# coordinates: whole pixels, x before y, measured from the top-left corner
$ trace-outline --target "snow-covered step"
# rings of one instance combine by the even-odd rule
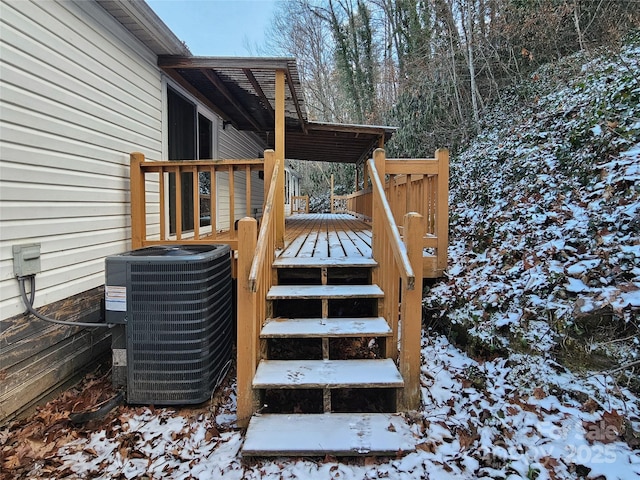
[[[268,319],[266,324],[262,329],[261,338],[290,338],[294,337],[301,338],[344,337],[383,337],[390,336],[392,332],[386,320],[381,317],[367,317],[363,318],[282,318]]]
[[[357,359],[353,360],[262,360],[258,366],[253,382],[253,387],[261,389],[298,388],[395,388],[404,386],[403,380],[393,360],[389,359]]]
[[[359,256],[346,256],[344,257],[279,257],[274,261],[273,266],[279,268],[318,268],[325,267],[334,268],[373,267],[377,266],[377,262],[371,258]]]
[[[243,456],[317,456],[321,455],[354,456],[394,455],[415,451],[415,440],[404,418],[396,414],[368,413],[329,413],[327,414],[274,414],[254,416],[250,421],[242,450]]]
[[[380,298],[384,296],[382,290],[376,285],[279,285],[271,287],[267,295],[267,300],[286,299],[321,299],[330,298],[334,299],[341,298]]]

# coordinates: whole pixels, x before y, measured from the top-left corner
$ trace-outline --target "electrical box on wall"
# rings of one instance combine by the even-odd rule
[[[13,256],[14,274],[18,277],[22,277],[36,274],[41,272],[40,253],[41,244],[26,244],[24,245],[13,245]]]

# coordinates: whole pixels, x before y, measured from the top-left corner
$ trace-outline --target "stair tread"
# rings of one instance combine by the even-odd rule
[[[312,268],[327,267],[333,268],[364,267],[373,267],[377,266],[377,262],[372,258],[348,256],[342,257],[279,257],[274,261],[273,266],[280,268],[303,268],[308,267]]]
[[[253,417],[250,422],[242,449],[242,456],[308,456],[327,455],[356,456],[393,455],[414,451],[416,442],[405,419],[397,414],[373,413],[332,413],[328,414],[266,414]]]
[[[278,285],[272,286],[267,295],[267,300],[282,299],[311,299],[334,298],[382,298],[384,294],[378,285]]]
[[[371,336],[390,336],[392,332],[386,320],[381,317],[365,317],[363,318],[280,318],[268,319],[261,332],[261,338],[279,338],[292,337],[305,338]]]
[[[357,359],[353,360],[262,360],[258,366],[253,382],[253,388],[394,388],[403,386],[404,382],[393,360],[389,359]]]

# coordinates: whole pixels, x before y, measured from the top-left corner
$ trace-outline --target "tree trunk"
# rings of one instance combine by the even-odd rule
[[[467,39],[467,59],[470,78],[470,84],[472,104],[474,125],[477,134],[479,132],[480,124],[479,119],[478,98],[477,87],[475,75],[475,71],[473,49],[473,11],[472,2],[469,2],[468,6]]]

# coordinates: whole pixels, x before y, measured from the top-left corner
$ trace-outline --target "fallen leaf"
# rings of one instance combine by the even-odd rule
[[[547,397],[547,395],[542,387],[536,387],[533,392],[535,398],[538,399],[542,399]]]
[[[582,405],[581,410],[587,412],[592,413],[598,409],[599,407],[598,403],[592,398],[590,398]]]
[[[219,432],[215,426],[210,426],[212,427],[208,428],[205,434],[205,440],[206,442],[210,442],[213,438],[217,438],[221,436]]]
[[[430,453],[435,453],[437,448],[434,442],[425,442],[423,443],[417,444],[416,447],[419,450],[424,451]]]
[[[123,460],[128,459],[128,450],[125,448],[121,448],[117,451],[119,451],[120,455],[121,456]]]
[[[540,458],[540,463],[547,469],[549,476],[550,480],[555,480],[558,478],[555,469],[560,463],[554,458],[547,456]]]

